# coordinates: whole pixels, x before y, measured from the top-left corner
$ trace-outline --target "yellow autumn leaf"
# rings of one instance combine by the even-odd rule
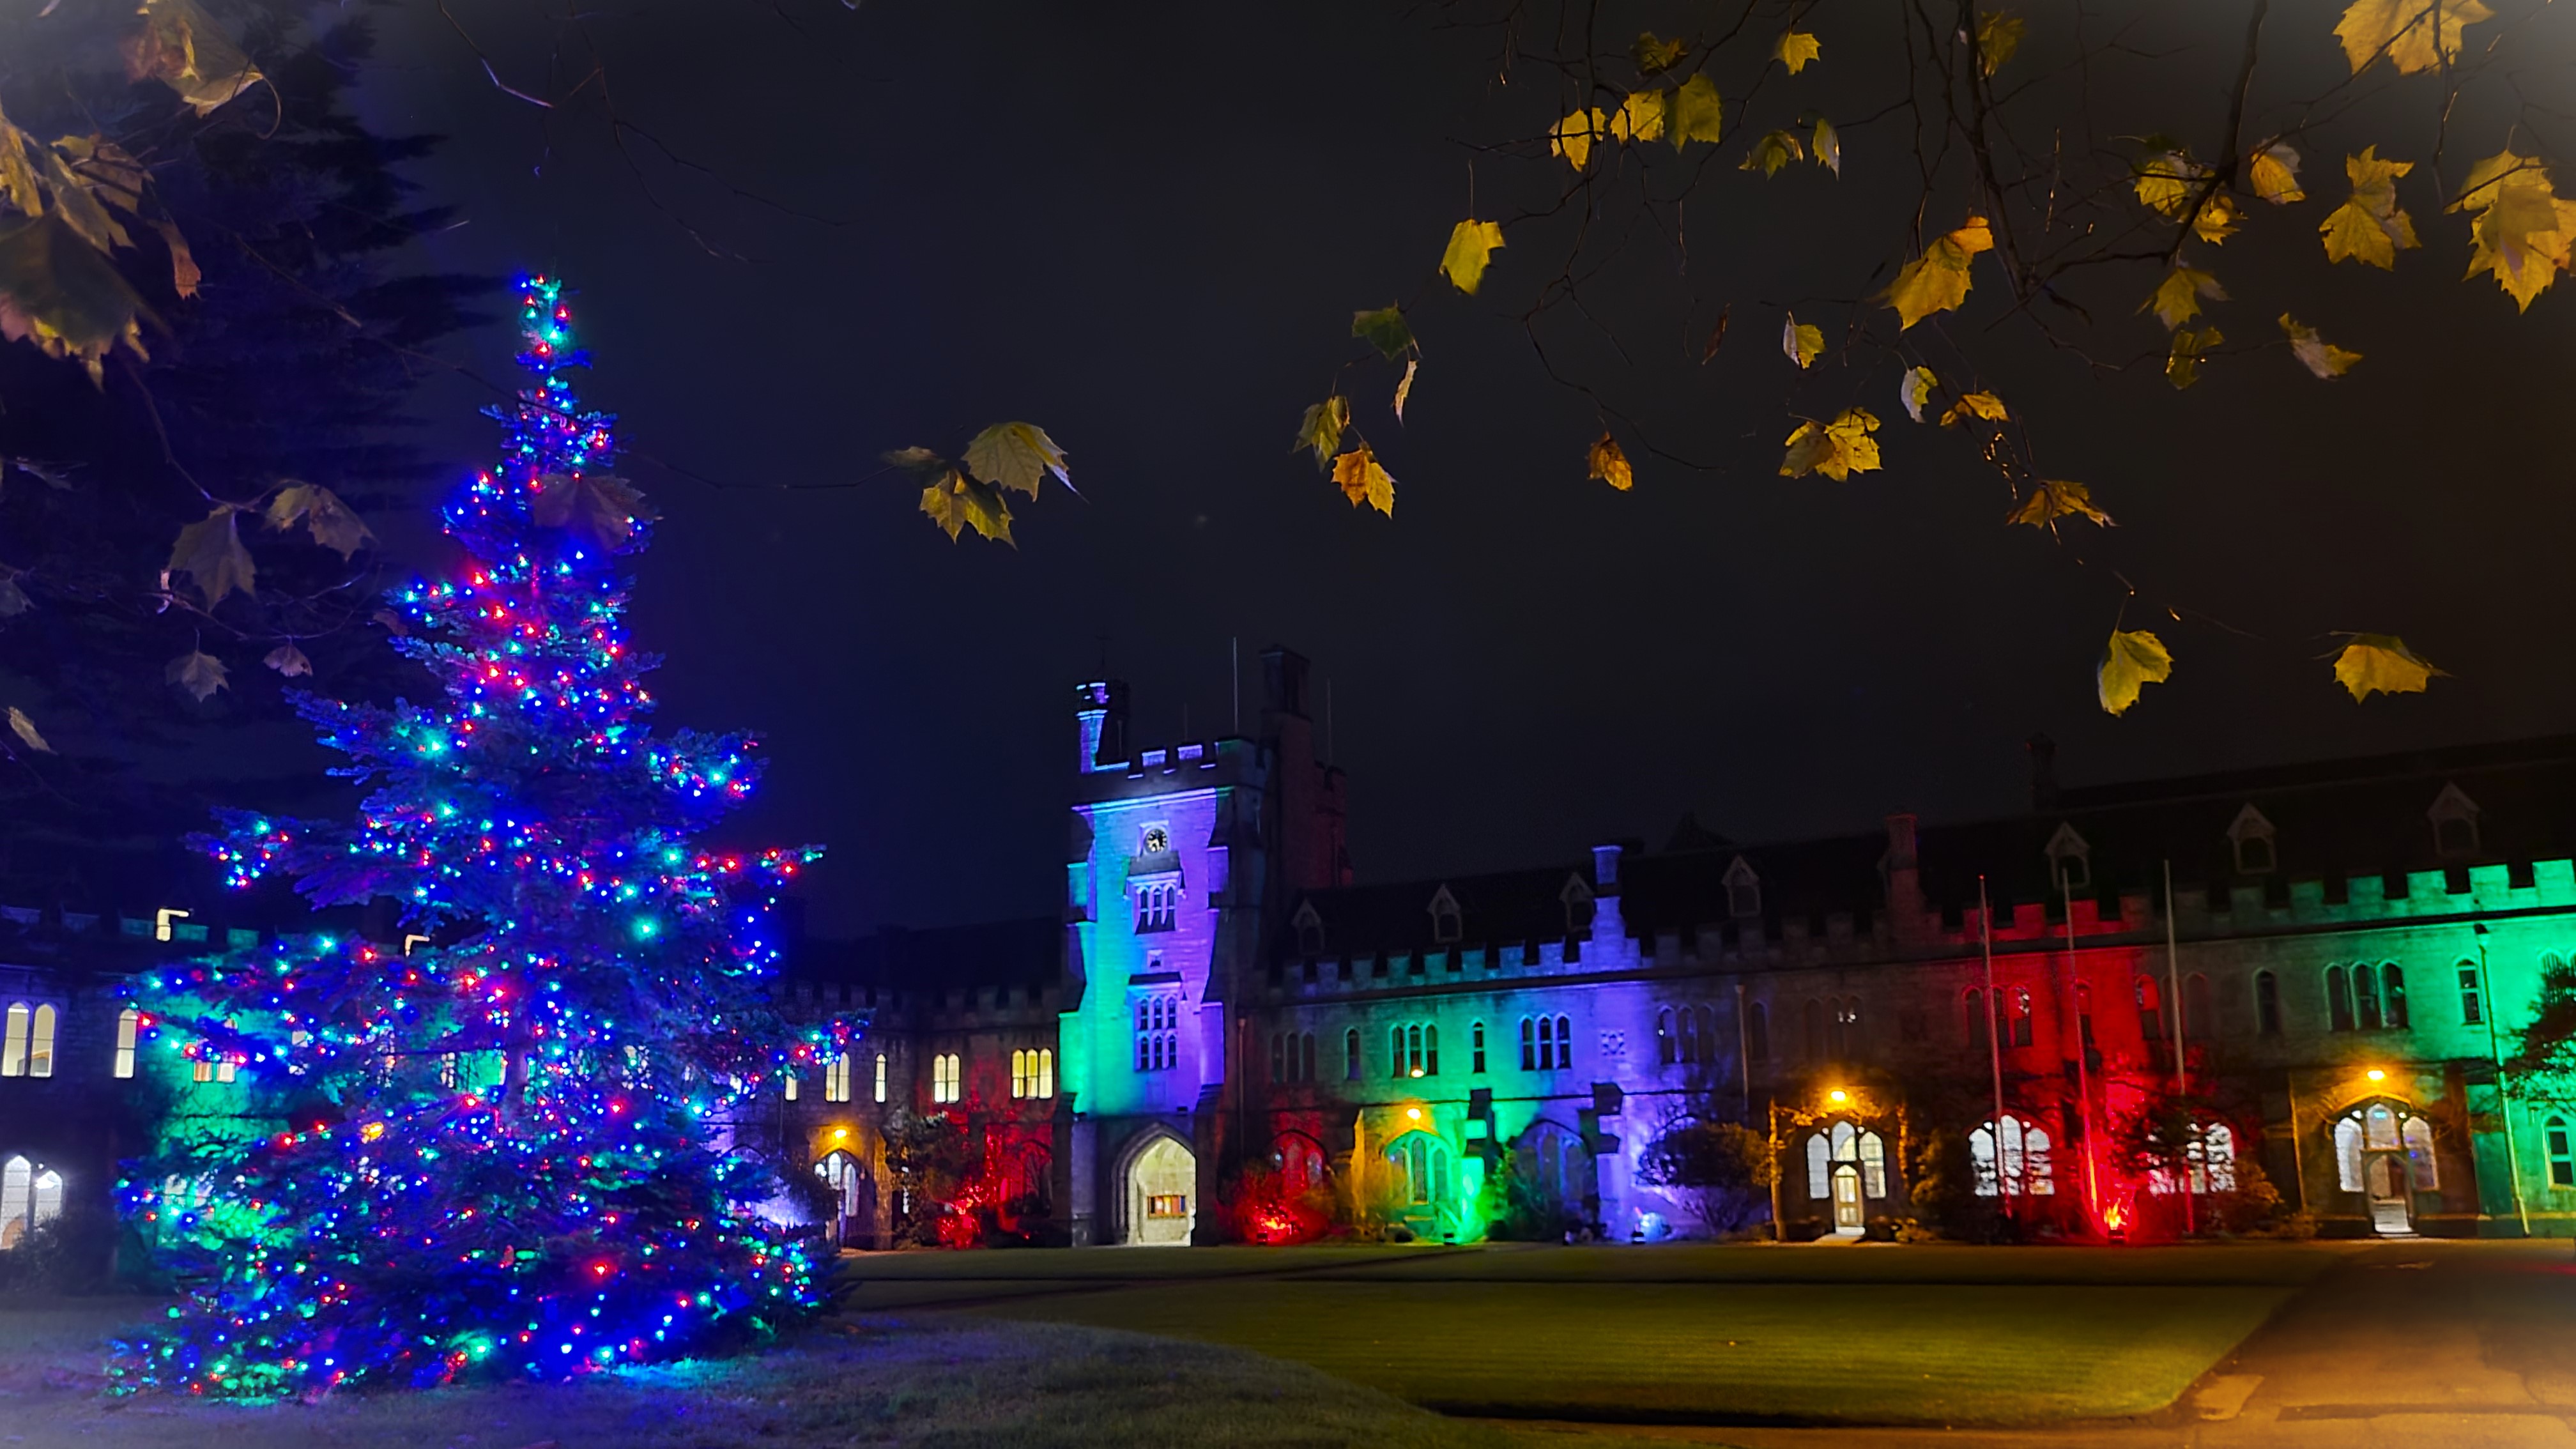
[[[1589,108],[1571,113],[1552,126],[1549,131],[1550,155],[1563,156],[1577,171],[1585,168],[1595,142],[1608,134],[1608,124],[1603,112],[1597,108]]]
[[[1970,261],[1975,255],[1993,249],[1993,236],[1986,218],[1973,213],[1962,227],[1934,241],[1920,257],[1906,265],[1884,295],[1886,303],[1901,314],[1901,330],[1908,329],[1930,314],[1958,308],[1971,288]]]
[[[2035,479],[2030,494],[2007,515],[2006,524],[2024,524],[2035,527],[2050,527],[2060,518],[2081,516],[2100,526],[2112,526],[2111,517],[2092,502],[2086,485],[2075,481]]]
[[[1396,483],[1376,460],[1371,449],[1363,444],[1335,459],[1332,476],[1355,508],[1365,504],[1391,517]]]
[[[2232,197],[2224,192],[2213,192],[2193,217],[2192,230],[2199,239],[2213,245],[2220,244],[2236,230],[2241,220],[2241,213]]]
[[[1783,324],[1782,347],[1784,354],[1802,370],[1808,368],[1825,349],[1820,328],[1814,325],[1797,323],[1791,313]]]
[[[1784,65],[1790,74],[1795,75],[1808,64],[1816,61],[1820,55],[1820,43],[1814,34],[1792,31],[1783,33],[1775,43],[1774,58]]]
[[[1002,490],[951,468],[942,472],[924,489],[919,508],[955,542],[969,526],[984,538],[1016,547],[1010,531],[1012,516]]]
[[[2525,310],[2569,263],[2571,240],[2576,240],[2576,203],[2555,198],[2548,170],[2536,160],[2507,150],[2474,165],[2459,197],[2446,210],[2476,212],[2473,254],[2467,275],[2492,272],[2501,287]]]
[[[1641,32],[1631,46],[1630,54],[1641,73],[1651,76],[1670,69],[1688,54],[1689,48],[1686,42],[1678,38],[1660,38],[1651,31]]]
[[[2356,0],[2345,11],[2334,32],[2344,47],[2352,73],[2359,73],[2384,54],[2402,75],[2437,69],[2459,59],[2464,27],[2492,18],[2494,12],[2479,0]]]
[[[2026,30],[2026,21],[2021,17],[2001,11],[1987,11],[1979,17],[1976,38],[1981,70],[1990,78],[2015,55]]]
[[[1613,435],[1605,429],[1604,434],[1587,449],[1588,477],[1606,482],[1617,491],[1629,491],[1633,485],[1633,472],[1629,461]]]
[[[2133,189],[2140,202],[2168,219],[2179,220],[2209,173],[2207,167],[2191,158],[2186,151],[2170,150],[2149,155],[2136,163],[2133,175]]]
[[[2372,692],[2401,693],[2425,692],[2430,678],[2446,673],[2418,656],[2396,635],[2352,634],[2334,662],[2333,673],[2358,704]]]
[[[1405,409],[1418,372],[1419,357],[1407,359],[1406,369],[1396,388],[1393,398],[1393,414],[1399,423],[1403,422]]]
[[[2256,195],[2266,203],[2284,205],[2304,200],[2305,194],[2298,184],[2297,175],[2300,159],[2296,151],[2285,143],[2276,142],[2255,149],[2249,160],[2249,181]]]
[[[1674,94],[1668,109],[1666,133],[1677,151],[1690,141],[1716,142],[1721,139],[1723,102],[1714,84],[1704,75],[1694,75],[1682,84]]]
[[[2224,341],[2223,334],[2214,326],[2182,328],[2174,332],[2165,369],[2168,379],[2177,390],[2187,388],[2197,382],[2197,367],[2201,358]]]
[[[1971,418],[2000,422],[2007,419],[2007,410],[1997,395],[1983,390],[1963,395],[1940,419],[1941,427],[1955,426]]]
[[[1830,422],[1806,421],[1785,440],[1788,449],[1778,473],[1785,477],[1800,477],[1815,471],[1839,482],[1853,473],[1880,469],[1880,451],[1876,440],[1869,435],[1879,427],[1879,420],[1863,408],[1846,409]]]
[[[2363,356],[2325,342],[2316,330],[2300,323],[2286,311],[2277,321],[2290,340],[2294,356],[2318,378],[2329,380],[2340,376]]]
[[[2138,310],[2153,310],[2160,321],[2170,330],[2200,313],[2200,299],[2227,300],[2227,295],[2212,275],[2192,268],[2177,266]]]
[[[1461,292],[1471,295],[1476,293],[1489,263],[1490,253],[1505,245],[1499,223],[1469,219],[1455,224],[1438,268]]]
[[[1660,139],[1665,132],[1667,99],[1663,92],[1656,90],[1632,92],[1626,96],[1619,111],[1612,116],[1610,124],[1613,136],[1622,143],[1643,143]]]
[[[2320,225],[2324,249],[2331,263],[2349,258],[2393,271],[2395,251],[2419,246],[2408,214],[2397,205],[2395,181],[2410,172],[2414,163],[2376,158],[2374,145],[2346,158],[2346,168],[2353,194]]]
[[[1926,367],[1917,366],[1906,371],[1900,378],[1899,397],[1901,405],[1914,422],[1924,422],[1923,406],[1938,385],[1936,376]]]
[[[1789,162],[1804,159],[1804,153],[1799,138],[1786,130],[1774,130],[1764,134],[1753,146],[1739,165],[1740,170],[1759,171],[1767,178],[1774,175]]]
[[[1841,156],[1838,133],[1828,121],[1820,118],[1814,124],[1811,141],[1813,155],[1817,164],[1826,168],[1839,178]]]
[[[2110,636],[2104,657],[2097,669],[2097,693],[2102,709],[2116,718],[2137,702],[2144,684],[2166,682],[2171,676],[2173,663],[2170,651],[2152,631],[2135,631],[2115,630]]]

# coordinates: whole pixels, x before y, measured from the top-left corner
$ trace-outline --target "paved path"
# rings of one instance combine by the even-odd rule
[[[2248,1449],[2576,1449],[2576,1245],[2560,1240],[2523,1243],[2384,1243],[2357,1250],[2352,1261],[2314,1283],[2166,1412],[2150,1418],[2025,1430],[1688,1428],[1580,1426],[1590,1434],[1614,1433],[1637,1440],[1732,1445],[1752,1449]]]

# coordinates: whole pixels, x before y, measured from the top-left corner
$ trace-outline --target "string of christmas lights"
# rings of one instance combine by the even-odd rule
[[[652,515],[614,473],[614,416],[581,408],[565,372],[584,365],[556,279],[520,283],[526,385],[512,406],[487,409],[505,428],[501,462],[456,489],[442,515],[468,559],[452,579],[417,582],[392,594],[400,649],[438,679],[442,699],[380,707],[303,696],[297,706],[370,791],[353,823],[229,816],[212,849],[236,888],[283,872],[316,907],[397,899],[408,946],[316,936],[164,971],[138,985],[144,1038],[183,1106],[155,1157],[132,1166],[119,1195],[184,1291],[164,1328],[120,1347],[110,1370],[120,1388],[261,1399],[361,1385],[436,1385],[469,1378],[550,1378],[731,1349],[767,1338],[820,1305],[816,1261],[752,1210],[782,1191],[776,1168],[732,1147],[730,1124],[751,1098],[850,1049],[848,1027],[792,1028],[771,1005],[775,897],[816,850],[719,853],[695,842],[753,791],[760,771],[744,736],[650,732],[646,657],[626,640],[627,564],[648,542]]]

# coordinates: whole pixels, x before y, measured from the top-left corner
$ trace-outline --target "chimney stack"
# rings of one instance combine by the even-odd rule
[[[1128,688],[1123,680],[1100,680],[1077,685],[1078,773],[1088,774],[1128,760],[1130,753],[1127,742]]]

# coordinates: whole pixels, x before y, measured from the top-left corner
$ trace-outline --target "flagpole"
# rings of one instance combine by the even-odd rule
[[[2190,1178],[2190,1155],[2196,1151],[2202,1156],[2204,1174],[2208,1171],[2205,1142],[2199,1124],[2193,1121],[2188,1107],[2187,1070],[2185,1052],[2185,1001],[2180,985],[2170,858],[2163,861],[2163,876],[2168,957],[2168,994],[2174,1010],[2175,1092],[2185,1111],[2186,1147],[2182,1188],[2187,1236],[2196,1232],[2194,1195]]]
[[[2012,1199],[2019,1183],[2007,1184],[2004,1178],[2004,1097],[2001,1072],[1999,1030],[2004,1017],[1997,1004],[1991,933],[1991,905],[1988,897],[1986,877],[1981,873],[1979,877],[1981,933],[1984,963],[1985,998],[1981,1009],[1986,1013],[1985,1032],[1989,1039],[1994,1101],[1994,1115],[1991,1132],[1997,1188],[2007,1216],[2015,1216]]]

